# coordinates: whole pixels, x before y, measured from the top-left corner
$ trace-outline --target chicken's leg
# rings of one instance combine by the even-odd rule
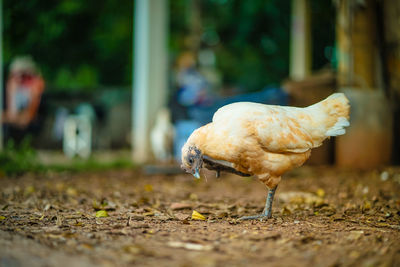
[[[244,216],[238,219],[241,220],[249,220],[258,219],[262,220],[271,218],[272,216],[272,205],[274,197],[274,196],[277,186],[275,188],[271,189],[269,189],[268,194],[266,201],[264,210],[262,214],[251,216]]]

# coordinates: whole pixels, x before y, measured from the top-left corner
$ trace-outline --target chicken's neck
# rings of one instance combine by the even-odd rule
[[[210,170],[214,170],[217,171],[217,177],[218,177],[220,172],[227,172],[246,177],[251,176],[250,174],[247,174],[239,171],[235,169],[231,163],[221,160],[216,160],[212,158],[207,156],[203,156],[202,161],[203,159],[203,167],[204,167]]]

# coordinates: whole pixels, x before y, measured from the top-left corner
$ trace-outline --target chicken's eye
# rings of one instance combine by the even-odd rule
[[[192,164],[193,164],[193,159],[191,158],[189,158],[189,163]]]

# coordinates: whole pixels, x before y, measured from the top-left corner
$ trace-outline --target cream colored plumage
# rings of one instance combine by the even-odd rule
[[[255,175],[270,189],[275,189],[281,179],[281,175],[287,171],[300,166],[308,159],[311,153],[311,149],[320,146],[325,139],[331,136],[341,135],[345,133],[344,127],[349,126],[349,107],[348,100],[343,93],[335,93],[319,103],[303,108],[267,105],[245,102],[234,103],[220,108],[214,115],[212,122],[194,131],[182,149],[182,167],[196,175],[196,169],[203,166],[204,158],[212,165],[211,169],[217,169],[223,161],[224,170],[231,168],[233,172],[245,175]],[[211,165],[205,164],[206,168]]]

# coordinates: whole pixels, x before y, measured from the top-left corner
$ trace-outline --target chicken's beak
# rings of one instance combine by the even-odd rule
[[[196,166],[195,171],[193,174],[194,177],[198,179],[200,179],[200,171],[198,167],[197,168]]]

